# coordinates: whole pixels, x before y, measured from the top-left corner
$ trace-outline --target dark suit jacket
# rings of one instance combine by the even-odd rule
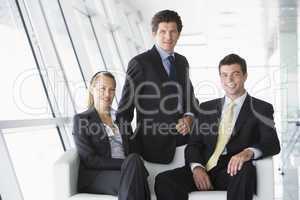
[[[171,98],[170,94],[174,94],[174,90],[166,84],[171,82],[164,67],[160,56],[155,46],[152,49],[133,58],[128,64],[127,75],[121,98],[119,105],[117,119],[124,128],[127,134],[132,136],[130,142],[134,145],[129,145],[134,147],[133,151],[142,155],[144,159],[151,162],[164,163],[172,162],[176,146],[176,136],[178,141],[184,145],[187,141],[187,137],[180,136],[176,131],[175,126],[179,119],[187,112],[194,112],[195,99],[192,85],[189,78],[189,66],[185,57],[179,54],[175,53],[175,66],[178,86],[182,92],[181,97],[182,110],[177,110],[178,100],[175,98]],[[134,114],[134,109],[136,109],[137,128],[133,131],[131,125]],[[169,110],[176,110],[171,114],[163,111],[162,106]],[[152,95],[152,97],[146,96],[147,95]]]
[[[80,158],[80,162],[78,182],[78,189],[82,188],[92,182],[99,172],[101,170],[120,170],[124,159],[117,159],[111,157],[111,148],[108,136],[105,130],[105,128],[95,108],[91,108],[86,111],[82,113],[76,114],[73,121],[73,134],[78,153]],[[129,154],[128,140],[126,136],[120,131],[122,136],[125,155]]]
[[[235,125],[230,139],[226,146],[228,158],[240,152],[246,148],[251,147],[259,149],[262,153],[262,158],[268,156],[274,155],[280,152],[280,146],[277,134],[274,126],[275,124],[273,118],[273,108],[271,104],[247,95],[247,96],[241,109]],[[218,128],[220,120],[224,98],[222,99],[216,99],[211,101],[205,102],[200,105],[200,111],[198,120],[194,125],[190,139],[185,151],[185,158],[188,165],[193,162],[199,163],[205,166],[208,160],[214,151],[217,142],[218,132]]]

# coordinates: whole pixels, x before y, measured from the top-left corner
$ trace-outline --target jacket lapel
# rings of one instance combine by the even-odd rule
[[[210,135],[213,136],[209,138],[211,138],[209,143],[213,145],[213,149],[214,149],[217,142],[218,135],[218,131],[221,118],[222,110],[222,109],[224,102],[225,98],[221,98],[217,100],[216,109],[217,112],[214,114],[212,116],[211,122],[215,123],[216,121],[217,125],[216,127],[215,125],[215,129],[214,129],[212,134]]]
[[[163,82],[170,79],[165,69],[161,58],[160,55],[155,46],[154,45],[150,51],[151,55],[151,60],[153,63],[154,70],[158,73],[157,74],[162,82]],[[179,54],[175,53],[175,64],[176,74],[176,78],[178,82],[183,83],[185,79],[185,77],[184,75],[186,74],[185,69],[185,67],[183,67],[184,64],[180,62],[179,58],[178,60],[178,55]]]
[[[218,100],[217,107],[217,111],[218,123],[219,125],[221,117],[222,113],[222,110],[224,105],[225,99],[225,97],[221,98]]]
[[[88,110],[88,120],[90,124],[95,123],[99,124],[99,125],[101,129],[101,133],[104,134],[105,134],[104,140],[110,145],[109,142],[108,134],[107,133],[103,123],[101,120],[100,116],[98,115],[97,110],[93,107]],[[117,121],[113,122],[118,126],[122,139],[123,148],[124,148],[125,155],[128,155],[129,151],[129,145],[128,138],[125,133],[124,135],[123,132],[118,122]],[[101,135],[99,135],[99,138],[101,138]],[[94,127],[89,127],[89,128],[93,128]],[[109,151],[110,153],[110,148]],[[93,126],[95,127],[97,126]]]
[[[91,121],[91,122],[95,122],[100,125],[102,132],[105,136],[104,140],[108,142],[109,145],[109,140],[108,135],[105,128],[103,123],[95,108],[93,107],[91,108],[90,109],[90,113],[89,113]],[[114,123],[118,126],[122,139],[123,148],[124,148],[125,155],[128,155],[129,151],[129,143],[128,138],[125,134],[121,133],[123,132],[121,128],[121,127],[117,121],[114,121]]]
[[[154,70],[158,73],[156,73],[158,77],[159,77],[162,82],[164,82],[164,81],[169,79],[168,75],[164,67],[160,56],[155,46],[152,46],[154,47],[150,50],[151,56],[151,61],[153,62],[153,66]]]
[[[186,68],[183,63],[181,63],[180,59],[178,57],[177,53],[175,53],[175,61],[176,77],[177,81],[183,85],[185,85],[184,82],[185,80],[189,80],[187,79],[185,79],[186,74],[185,69]]]
[[[232,136],[230,137],[234,137],[237,136],[238,133],[242,126],[249,117],[248,115],[251,113],[250,102],[251,104],[251,96],[247,94],[247,96],[244,102],[240,111],[234,127],[234,128],[232,132]]]
[[[124,133],[122,127],[122,125],[121,127],[118,121],[113,122],[118,126],[122,139],[122,143],[124,150],[125,155],[127,156],[129,153],[129,139],[127,135],[126,134],[122,134]]]
[[[108,135],[104,126],[103,121],[102,123],[101,119],[96,110],[93,106],[92,108],[89,109],[90,113],[89,111],[89,119],[90,117],[89,122],[90,124],[94,123],[99,124],[100,127],[103,134],[105,134],[105,138],[103,139],[108,140]],[[94,127],[89,127],[92,128]],[[99,137],[101,137],[100,135]]]

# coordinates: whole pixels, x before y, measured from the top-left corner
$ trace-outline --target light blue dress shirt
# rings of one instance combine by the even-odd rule
[[[170,74],[170,69],[169,67],[171,64],[168,58],[169,56],[173,56],[175,60],[175,55],[173,51],[171,54],[170,54],[165,51],[156,44],[155,45],[155,46],[160,56],[164,67],[168,75]],[[179,98],[178,109],[181,110],[182,106],[182,98]],[[194,114],[190,112],[188,112],[183,115],[188,116],[192,116],[193,118]]]
[[[175,60],[175,56],[173,51],[171,54],[170,54],[166,52],[161,48],[157,45],[155,45],[156,48],[159,53],[164,67],[168,75],[170,74],[170,69],[169,67],[171,64],[168,58],[169,56],[173,56]]]

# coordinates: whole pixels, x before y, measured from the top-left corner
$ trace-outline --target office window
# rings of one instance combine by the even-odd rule
[[[45,94],[44,90],[36,64],[23,27],[20,16],[17,9],[12,1],[0,0],[1,9],[0,10],[0,53],[1,57],[0,61],[1,65],[0,72],[2,75],[0,81],[0,90],[2,91],[2,95],[0,107],[1,112],[0,116],[0,120],[43,118],[51,117],[51,113]]]
[[[41,0],[41,8],[45,12],[45,16],[50,30],[49,30],[53,37],[55,45],[53,48],[55,48],[58,54],[57,57],[58,62],[53,66],[47,66],[53,68],[53,72],[57,73],[58,77],[62,77],[58,81],[62,84],[59,89],[63,90],[60,92],[56,91],[57,95],[57,101],[71,102],[67,98],[73,98],[77,112],[85,109],[86,88],[84,82],[83,76],[80,67],[87,67],[85,66],[79,66],[79,62],[76,57],[76,55],[71,42],[71,39],[68,34],[66,26],[64,22],[63,17],[61,11],[59,7],[58,1],[51,1]],[[66,76],[71,93],[71,97],[68,94],[68,90],[65,86],[63,74]],[[66,99],[62,100],[59,95],[64,95]],[[47,58],[47,64],[52,62]],[[60,108],[63,112],[65,111],[63,107]],[[59,65],[61,65],[63,69],[61,71]],[[65,102],[62,106],[67,106]],[[72,111],[68,113],[72,116]]]
[[[153,42],[152,41],[151,31],[149,31],[150,27],[146,26],[145,25],[145,24],[141,22],[137,22],[138,31],[139,33],[141,39],[142,37],[143,44],[142,46],[144,50],[151,46]]]
[[[102,44],[101,47],[98,39],[95,34],[94,29],[92,22],[92,20],[88,13],[86,13],[80,10],[77,10],[80,8],[74,8],[74,14],[75,14],[80,25],[80,29],[82,33],[82,37],[85,45],[85,48],[88,53],[89,59],[90,57],[90,62],[94,71],[94,72],[102,70],[106,70],[106,68],[105,61],[102,59],[104,58],[102,54]]]

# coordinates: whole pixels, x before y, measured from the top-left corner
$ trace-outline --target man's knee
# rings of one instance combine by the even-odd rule
[[[160,183],[166,182],[167,176],[163,173],[158,174],[155,178],[155,185],[158,184],[162,184]]]
[[[172,181],[168,173],[169,172],[164,172],[159,174],[155,177],[155,186],[154,184],[155,191],[159,191],[161,190],[166,191],[167,189],[167,188],[171,187],[172,184],[169,184],[173,182]]]
[[[248,175],[252,176],[255,175],[256,169],[252,162],[251,161],[249,162],[244,163],[240,172],[241,172]]]
[[[231,177],[231,180],[228,187],[228,191],[227,195],[228,199],[252,199],[254,193],[255,195],[256,191],[256,169],[252,162],[246,162],[242,167],[242,168],[237,174],[237,175]]]
[[[174,175],[172,171],[167,171],[157,175],[155,178],[155,184],[154,186],[155,192],[157,196],[157,200],[171,200],[169,199],[176,200],[178,199],[183,200],[187,200],[188,198],[188,193],[187,193],[181,189],[180,184],[176,184],[176,180],[174,179]]]
[[[252,162],[247,162],[243,164],[242,169],[236,174],[238,175],[231,177],[234,178],[238,178],[238,177],[249,180],[256,180],[256,169]]]

